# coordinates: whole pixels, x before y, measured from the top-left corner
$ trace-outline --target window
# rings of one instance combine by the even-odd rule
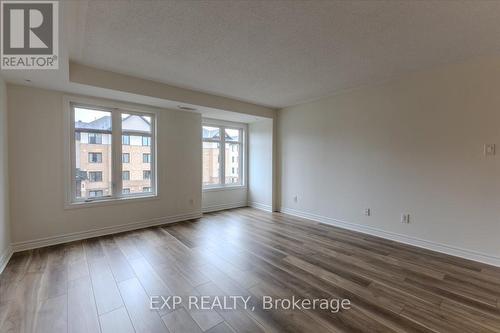
[[[88,196],[92,198],[98,197],[102,197],[103,195],[103,191],[101,190],[93,190],[88,192]]]
[[[89,133],[88,136],[88,143],[91,144],[102,144],[102,134],[100,133]]]
[[[241,143],[235,143],[231,142],[231,143],[226,142],[225,146],[226,156],[230,156],[235,158],[235,162],[227,163],[225,167],[226,172],[225,177],[225,184],[241,184],[241,177],[237,171],[239,168],[241,156],[240,157]]]
[[[241,171],[243,163],[243,142],[244,126],[222,126],[207,124],[202,126],[202,137],[203,143],[202,147],[203,163],[203,188],[243,185],[243,176]]]
[[[151,162],[154,158],[151,145],[152,133],[151,129],[152,117],[148,115],[143,115],[139,116],[126,113],[121,114],[123,132],[129,137],[129,145],[122,145],[122,152],[127,152],[131,154],[131,162],[127,169],[130,170],[127,181],[127,188],[130,184],[130,194],[143,194],[142,188],[146,187],[151,189],[147,192],[152,192],[154,177],[154,169]],[[149,156],[145,159],[144,155]]]
[[[96,153],[90,152],[92,153],[88,153],[88,162],[91,163],[102,163],[102,153]]]
[[[151,162],[155,160],[155,114],[150,112],[131,112],[122,110],[118,108],[107,108],[84,106],[71,103],[71,119],[69,137],[71,141],[71,191],[68,191],[68,200],[74,203],[92,201],[96,198],[107,199],[117,199],[126,194],[127,198],[144,195],[143,188],[148,187],[148,194],[156,194],[156,166]],[[128,170],[122,170],[125,163]],[[127,186],[123,187],[125,181],[127,181]]]
[[[103,180],[103,175],[102,171],[93,171],[89,172],[89,181],[92,182],[102,182]]]

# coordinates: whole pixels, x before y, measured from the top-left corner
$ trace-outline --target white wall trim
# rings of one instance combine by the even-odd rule
[[[202,217],[201,211],[189,213],[157,218],[108,227],[93,229],[85,231],[71,233],[55,236],[36,239],[32,240],[13,243],[11,246],[14,252],[16,252],[43,247],[74,241],[111,234],[144,228],[194,219]]]
[[[234,186],[226,185],[224,186],[210,187],[206,187],[202,189],[202,192],[206,193],[207,192],[212,192],[231,191],[244,190],[248,190],[248,187],[245,185],[240,185]]]
[[[442,253],[495,266],[500,267],[500,257],[495,256],[457,247],[421,239],[414,237],[391,232],[368,226],[352,223],[303,211],[282,207],[280,211],[283,213],[323,223],[346,229],[363,233],[379,237],[414,246]]]
[[[265,204],[256,202],[249,202],[249,204],[248,205],[253,208],[269,212],[273,212],[272,205]]]
[[[0,253],[0,274],[2,273],[10,259],[13,254],[13,251],[11,246],[9,246],[2,252],[4,253]]]
[[[202,207],[202,212],[205,213],[235,208],[246,207],[249,205],[246,201],[240,201],[242,202],[238,202],[226,204],[210,205],[211,206]]]

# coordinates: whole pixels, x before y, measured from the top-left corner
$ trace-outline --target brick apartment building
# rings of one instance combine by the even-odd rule
[[[77,198],[89,198],[107,196],[111,194],[112,188],[111,170],[112,166],[111,135],[111,116],[104,116],[90,122],[76,121],[75,126],[75,134],[76,168]],[[152,160],[151,147],[151,126],[149,116],[124,115],[122,122],[122,168],[123,194],[149,192],[151,191],[151,164]]]
[[[220,139],[220,129],[215,127],[203,126],[203,138],[211,140],[211,142],[203,142],[203,185],[213,185],[220,184],[220,171],[219,166],[221,162],[220,150],[219,149],[222,143]],[[239,134],[238,137],[231,137],[226,131],[225,136],[225,165],[224,169],[225,179],[225,184],[229,185],[233,184],[234,185],[241,184],[240,163],[241,165],[240,152],[241,148]]]

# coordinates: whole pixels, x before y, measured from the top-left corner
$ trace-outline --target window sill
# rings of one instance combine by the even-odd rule
[[[158,200],[159,196],[156,194],[149,195],[140,196],[132,197],[127,197],[104,199],[87,202],[84,201],[80,202],[65,203],[64,209],[69,209],[88,208],[95,207],[108,206],[120,204],[138,202],[145,201]]]
[[[222,186],[212,187],[202,188],[202,191],[205,192],[212,192],[223,191],[242,190],[246,190],[247,188],[247,186],[243,185],[237,185],[235,186]]]

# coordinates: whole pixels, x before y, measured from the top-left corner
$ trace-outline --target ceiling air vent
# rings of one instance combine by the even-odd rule
[[[196,109],[191,107],[178,105],[178,108],[182,110],[189,111],[196,111]]]

